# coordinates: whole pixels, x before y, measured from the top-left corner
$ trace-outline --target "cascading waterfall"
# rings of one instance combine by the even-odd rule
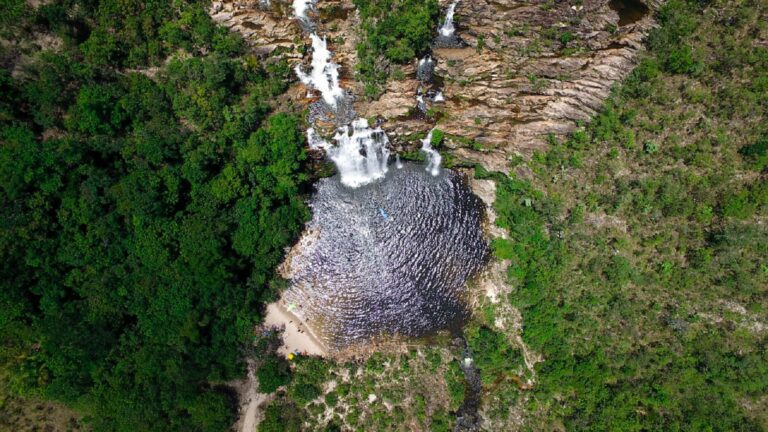
[[[339,100],[344,98],[345,94],[339,83],[339,66],[331,61],[332,53],[328,50],[326,41],[314,33],[311,34],[313,54],[312,52],[311,72],[307,73],[303,72],[300,65],[295,66],[295,71],[302,83],[320,92],[326,104],[335,109]]]
[[[422,146],[421,151],[426,154],[427,164],[426,170],[433,176],[438,176],[440,173],[440,166],[442,158],[438,151],[432,148],[431,144],[433,136],[433,128],[422,141]]]
[[[453,20],[454,19],[455,9],[457,5],[459,0],[454,0],[449,6],[446,13],[446,17],[444,22],[439,31],[440,35],[446,38],[449,38],[453,36],[455,32],[455,28]]]
[[[334,144],[320,137],[313,128],[308,129],[307,134],[311,148],[324,150],[337,167],[340,174],[342,185],[355,188],[384,177],[388,170],[387,164],[390,153],[388,148],[389,140],[381,128],[371,128],[366,119],[357,119],[347,126],[339,127],[333,139]],[[312,41],[312,59],[309,73],[304,72],[298,64],[294,70],[303,84],[320,92],[323,102],[338,114],[340,104],[344,103],[347,96],[339,81],[339,65],[332,62],[332,55],[325,40],[313,32],[310,36]],[[293,5],[297,17],[309,25],[308,11],[314,3],[308,0],[294,0]]]

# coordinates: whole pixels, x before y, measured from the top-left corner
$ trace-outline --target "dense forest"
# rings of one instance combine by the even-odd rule
[[[0,7],[0,55],[0,414],[0,428],[15,429],[12,400],[58,401],[78,413],[82,426],[97,431],[225,431],[235,422],[236,400],[224,383],[243,376],[245,355],[255,357],[260,391],[273,393],[259,431],[341,430],[453,430],[457,411],[466,398],[461,352],[444,336],[404,353],[377,353],[361,363],[302,357],[290,364],[275,353],[275,335],[253,335],[261,304],[274,299],[284,284],[274,270],[310,215],[304,199],[313,179],[304,148],[303,115],[280,97],[294,78],[279,50],[266,59],[253,56],[242,39],[210,21],[206,1],[56,0],[33,9],[25,1],[7,0]],[[638,66],[612,93],[600,112],[565,139],[550,136],[548,150],[516,160],[508,173],[473,167],[476,178],[495,180],[497,223],[509,236],[492,242],[495,257],[509,261],[508,282],[515,289],[499,303],[482,303],[463,333],[482,378],[483,412],[489,424],[508,424],[511,407],[520,407],[521,430],[658,431],[768,431],[768,262],[768,11],[761,0],[670,0],[659,11]],[[370,98],[378,96],[388,79],[397,79],[397,66],[427,52],[440,15],[437,1],[353,0],[361,18],[358,73]],[[523,342],[543,359],[527,372],[521,348],[493,327],[501,308],[511,305],[521,312]],[[328,380],[355,375],[355,381],[327,387]],[[391,407],[368,402],[374,393]]]
[[[291,73],[283,60],[252,58],[241,38],[211,23],[203,2],[54,1],[32,11],[24,1],[3,2],[2,31],[19,43],[4,48],[4,61],[17,67],[0,69],[0,178],[0,252],[2,256],[0,290],[3,379],[14,394],[61,401],[85,415],[94,430],[226,430],[233,421],[235,400],[217,384],[243,375],[242,348],[251,338],[259,304],[272,297],[280,283],[273,274],[284,247],[294,239],[309,213],[300,196],[306,177],[301,167],[305,158],[299,116],[284,113],[274,114],[268,102],[285,89]],[[41,35],[61,41],[58,49],[29,54],[25,45]]]

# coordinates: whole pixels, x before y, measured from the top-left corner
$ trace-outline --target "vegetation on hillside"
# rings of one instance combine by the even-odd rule
[[[357,46],[358,62],[358,75],[365,84],[365,96],[373,98],[378,97],[392,70],[389,65],[411,62],[429,50],[435,31],[439,14],[439,8],[436,0],[353,0],[354,4],[358,7],[362,21],[362,40]]]
[[[513,261],[508,276],[516,288],[507,299],[522,311],[525,343],[545,357],[537,366],[538,381],[526,407],[532,412],[531,427],[538,430],[562,422],[567,430],[764,430],[768,425],[765,396],[768,392],[768,335],[765,328],[768,306],[768,228],[768,183],[765,160],[768,117],[768,47],[756,42],[768,38],[768,10],[758,2],[671,0],[659,13],[660,26],[649,37],[650,52],[591,123],[563,142],[553,139],[550,151],[533,157],[527,176],[498,177],[497,210],[500,225],[509,230],[510,239],[495,242],[496,256]]]
[[[19,41],[42,33],[62,41],[59,49],[29,53],[22,44],[4,46],[3,61],[16,67],[0,70],[0,257],[0,305],[1,363],[11,393],[61,401],[83,413],[93,430],[116,431],[160,430],[221,431],[229,429],[237,403],[220,383],[243,375],[242,347],[251,340],[259,304],[272,297],[279,284],[274,272],[285,248],[298,233],[309,213],[301,198],[304,154],[301,121],[294,114],[272,114],[268,101],[285,90],[291,72],[283,60],[251,58],[240,38],[211,22],[202,2],[60,1],[47,2],[32,12],[23,1],[4,2],[2,17],[14,17],[13,26],[3,28]]]
[[[455,413],[464,400],[464,379],[456,354],[441,346],[449,345],[447,338],[441,338],[434,346],[423,345],[401,354],[374,354],[364,362],[335,362],[309,357],[298,357],[293,366],[287,385],[278,391],[265,409],[264,418],[257,429],[261,432],[296,432],[308,430],[329,431],[349,430],[356,431],[387,430],[409,431],[414,430],[428,430],[436,432],[448,432],[453,430]],[[266,369],[273,368],[265,362]]]

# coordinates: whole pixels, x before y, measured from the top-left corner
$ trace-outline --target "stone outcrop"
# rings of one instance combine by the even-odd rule
[[[301,58],[301,53],[297,52],[297,47],[301,45],[303,36],[299,24],[293,17],[293,12],[288,2],[283,2],[259,0],[245,0],[241,1],[212,1],[209,13],[215,22],[241,34],[246,42],[259,54],[268,54],[279,48],[284,49],[288,57]]]
[[[567,3],[535,2],[518,2],[511,0],[460,1],[457,8],[457,34],[465,45],[457,48],[436,48],[432,55],[437,61],[436,74],[441,77],[446,102],[434,104],[433,109],[441,113],[436,125],[446,133],[471,139],[475,142],[471,147],[458,143],[446,143],[459,158],[481,163],[489,169],[506,171],[507,159],[515,155],[526,156],[545,147],[547,134],[564,135],[573,130],[579,121],[586,121],[599,110],[614,84],[625,77],[635,65],[638,53],[643,49],[643,39],[653,24],[651,11],[640,3],[597,0],[584,1],[578,8]],[[382,98],[358,109],[364,115],[387,113],[401,106],[417,85],[399,82],[390,85]],[[383,126],[403,135],[414,132],[419,127],[391,116]]]

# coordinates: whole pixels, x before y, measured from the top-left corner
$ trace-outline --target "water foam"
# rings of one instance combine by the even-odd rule
[[[335,145],[319,137],[311,127],[307,133],[311,149],[323,149],[337,167],[341,178],[341,183],[347,186],[355,188],[367,184],[384,177],[388,171],[388,161],[390,153],[388,148],[389,140],[382,128],[370,128],[366,119],[356,119],[350,126],[340,128],[334,137]]]
[[[433,136],[433,128],[428,134],[422,141],[421,139],[422,145],[421,151],[426,154],[427,164],[426,170],[433,176],[438,176],[440,173],[440,166],[442,158],[438,151],[432,148],[431,143]]]
[[[302,83],[320,92],[325,102],[330,106],[336,108],[339,99],[344,99],[344,91],[339,84],[339,66],[331,61],[332,53],[328,50],[326,40],[313,33],[311,34],[313,53],[312,52],[311,71],[305,74],[300,65],[295,66],[295,71]]]
[[[292,5],[294,10],[294,13],[296,17],[302,20],[308,20],[307,12],[312,8],[313,4],[313,0],[294,0]]]

